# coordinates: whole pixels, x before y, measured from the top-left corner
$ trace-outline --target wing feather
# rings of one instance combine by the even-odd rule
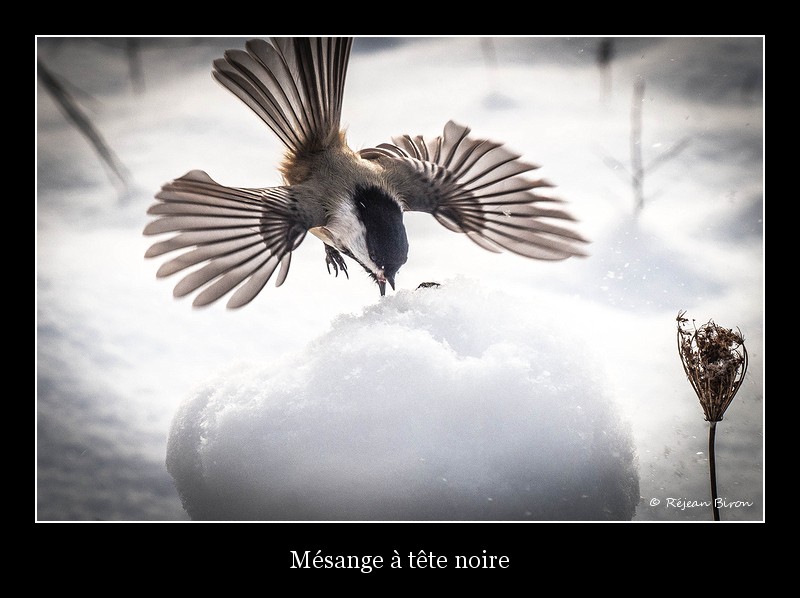
[[[551,207],[562,200],[539,193],[540,188],[553,187],[548,181],[525,176],[539,166],[521,160],[519,156],[500,143],[470,137],[468,128],[450,121],[444,126],[443,134],[428,142],[421,136],[404,135],[393,138],[392,142],[361,150],[360,157],[378,162],[407,210],[429,212],[444,226],[454,232],[464,233],[479,246],[494,252],[505,250],[531,258],[550,260],[586,255],[584,245],[589,242],[576,231],[563,225],[564,222],[574,222],[575,218],[566,210]]]
[[[230,309],[240,307],[253,300],[280,266],[275,286],[283,284],[288,273],[292,252],[298,247],[312,224],[303,216],[289,187],[254,189],[224,187],[201,171],[194,171],[165,185],[156,197],[159,201],[147,211],[156,218],[144,228],[144,235],[176,233],[173,237],[153,244],[146,252],[146,257],[155,257],[177,251],[184,250],[162,264],[157,273],[157,277],[166,277],[195,266],[174,287],[174,296],[179,297],[199,291],[193,302],[195,306],[209,305],[235,289],[227,305]]]

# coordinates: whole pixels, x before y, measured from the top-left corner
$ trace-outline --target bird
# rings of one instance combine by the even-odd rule
[[[275,286],[281,286],[287,278],[293,254],[309,232],[323,242],[328,274],[350,276],[345,256],[363,267],[385,297],[387,282],[394,292],[398,271],[408,261],[409,241],[402,215],[409,211],[429,213],[448,230],[463,234],[479,246],[494,253],[506,251],[533,259],[558,260],[585,255],[586,239],[569,225],[577,220],[558,205],[564,201],[541,192],[553,184],[527,175],[540,166],[527,162],[502,143],[471,136],[471,128],[450,120],[436,138],[404,134],[372,147],[355,150],[349,147],[341,120],[345,83],[353,38],[290,37],[248,40],[242,49],[230,49],[213,62],[212,77],[246,104],[274,133],[286,148],[279,168],[283,185],[263,188],[230,187],[218,183],[203,170],[194,170],[163,185],[146,213],[155,218],[146,224],[143,235],[175,234],[148,247],[145,258],[173,255],[158,268],[157,279],[185,272],[172,291],[176,298],[196,293],[192,306],[206,306],[229,294],[226,307],[232,309],[247,305],[259,294],[277,271]]]

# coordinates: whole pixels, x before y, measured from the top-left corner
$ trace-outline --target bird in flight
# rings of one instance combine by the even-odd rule
[[[231,49],[213,63],[213,77],[254,111],[284,143],[287,151],[280,167],[284,185],[262,189],[221,186],[202,170],[194,170],[164,185],[147,213],[156,217],[144,228],[144,235],[177,234],[153,244],[144,255],[149,258],[177,252],[156,271],[159,278],[190,269],[174,288],[176,298],[199,291],[192,305],[205,306],[232,292],[226,307],[238,308],[251,302],[277,271],[276,287],[287,278],[292,253],[310,232],[324,242],[327,271],[349,275],[344,255],[361,265],[385,296],[387,282],[394,290],[397,272],[407,262],[409,243],[402,217],[405,211],[428,212],[449,230],[464,234],[481,247],[496,253],[505,250],[530,258],[555,261],[584,254],[585,238],[562,223],[575,220],[569,213],[556,207],[560,201],[537,192],[551,184],[523,176],[538,167],[524,161],[501,143],[470,137],[470,128],[449,121],[440,136],[427,140],[421,136],[402,135],[375,147],[355,151],[348,146],[340,123],[344,86],[353,38],[276,38],[246,42],[245,50]]]

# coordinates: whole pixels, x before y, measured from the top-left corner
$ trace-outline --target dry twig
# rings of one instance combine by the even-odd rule
[[[713,512],[715,521],[719,521],[719,509],[717,503],[715,452],[716,423],[723,420],[723,416],[739,389],[746,374],[748,363],[748,355],[741,332],[717,326],[712,320],[698,328],[693,324],[691,330],[687,325],[688,319],[684,317],[685,312],[680,312],[676,319],[678,323],[677,331],[678,351],[681,358],[684,370],[699,400],[706,419],[710,424],[709,435],[709,462]]]

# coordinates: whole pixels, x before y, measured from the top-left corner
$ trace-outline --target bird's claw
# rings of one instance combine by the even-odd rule
[[[349,280],[349,275],[347,271],[347,267],[345,262],[338,250],[326,244],[325,246],[326,256],[326,265],[329,275],[331,272],[331,267],[333,268],[335,277],[338,277],[339,271],[340,269]]]

